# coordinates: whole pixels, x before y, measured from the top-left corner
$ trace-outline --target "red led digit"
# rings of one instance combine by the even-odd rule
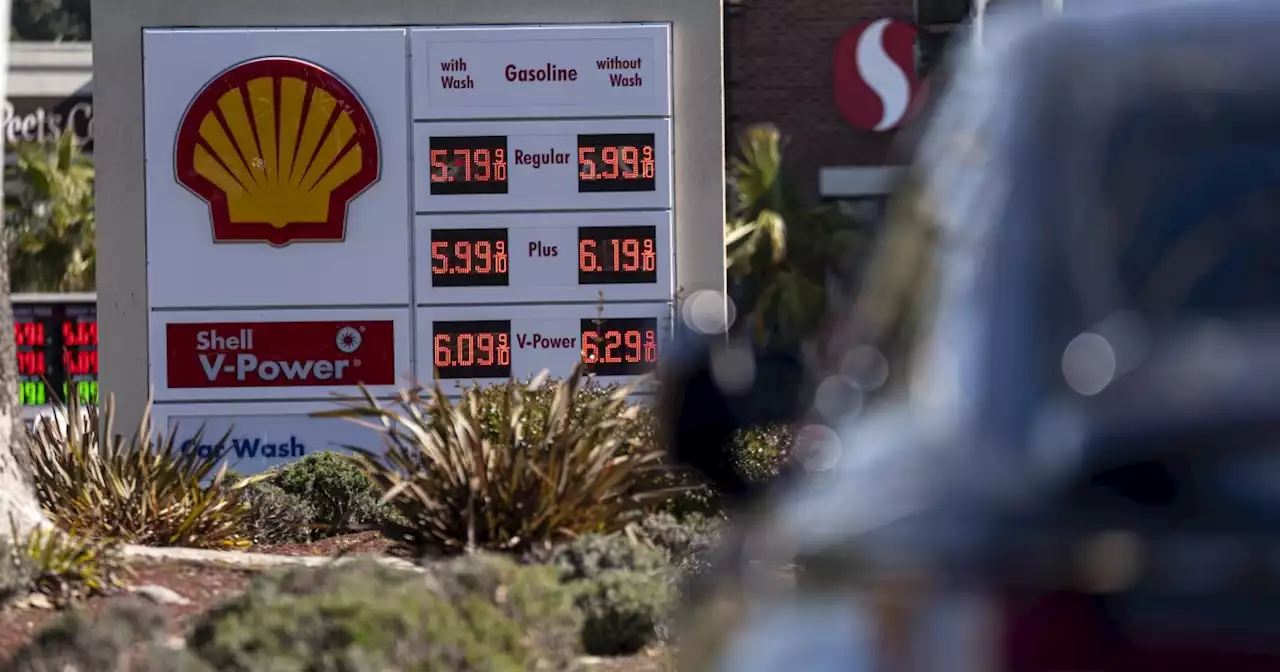
[[[489,181],[491,177],[491,168],[490,153],[488,149],[475,149],[476,181],[483,182]]]
[[[463,181],[468,182],[472,182],[472,175],[471,152],[472,151],[465,149],[455,151],[455,157],[460,157],[455,159],[455,164],[461,164],[463,172]]]
[[[89,335],[90,345],[94,347],[98,347],[98,327],[95,318],[95,321],[89,323]]]
[[[591,156],[594,152],[594,149],[590,147],[580,147],[578,152],[579,172],[579,179],[589,181],[597,179],[597,174],[595,166],[595,162]]]
[[[436,368],[445,368],[453,365],[450,347],[450,338],[448,334],[436,334],[433,339],[434,353],[434,362]]]
[[[469,366],[475,362],[475,347],[474,336],[471,334],[459,334],[456,340],[457,364],[461,366]]]
[[[596,242],[593,240],[585,239],[580,242],[579,256],[580,270],[584,272],[593,272],[599,270],[597,258],[595,252]]]
[[[505,149],[495,149],[493,165],[494,177],[495,181],[504,182],[507,180],[507,167],[505,159]]]
[[[472,272],[472,263],[471,244],[467,241],[457,241],[455,244],[455,256],[462,261],[463,265],[459,273],[464,274],[468,274]]]
[[[599,358],[599,349],[598,344],[599,336],[596,331],[585,331],[581,333],[582,351],[582,363],[596,363]]]
[[[495,358],[494,347],[494,335],[490,333],[477,334],[478,364],[482,366],[492,366]]]
[[[433,182],[445,182],[452,181],[449,171],[449,167],[445,161],[447,150],[439,149],[434,149],[430,151],[430,166],[431,164],[430,179]]]
[[[510,364],[510,355],[509,338],[508,334],[502,333],[497,334],[498,346],[498,366],[506,366]]]
[[[642,256],[642,269],[650,273],[656,269],[656,257],[654,240],[650,238],[644,241]]]
[[[644,361],[651,363],[656,362],[657,356],[656,335],[654,330],[646,330],[645,334],[644,353]]]
[[[623,178],[628,180],[637,179],[639,176],[639,149],[633,146],[625,146],[621,148],[623,169]]]
[[[448,258],[446,254],[448,243],[444,241],[436,241],[431,243],[432,270],[432,274],[443,275],[448,273]]]
[[[623,359],[618,355],[614,352],[622,346],[622,336],[617,330],[610,330],[605,333],[605,338],[606,344],[604,358],[604,363],[620,363]]]
[[[619,166],[618,147],[608,146],[601,149],[601,160],[609,167],[605,172],[601,174],[601,178],[610,180],[617,179],[619,175]]]
[[[622,270],[628,272],[634,272],[639,270],[641,266],[639,246],[639,241],[632,239],[623,239],[621,243],[624,260],[622,266]]]
[[[613,252],[612,265],[608,270],[613,272],[617,272],[621,266],[619,241],[615,239],[610,240],[612,252]]]
[[[495,271],[500,274],[507,272],[507,266],[506,245],[504,241],[497,241],[495,244]]]
[[[479,263],[476,264],[476,272],[480,274],[487,274],[492,272],[491,249],[490,242],[481,240],[475,242],[474,247],[475,255]]]
[[[652,179],[655,175],[655,168],[653,147],[647,145],[642,148],[641,171],[641,177],[645,179]]]
[[[631,330],[627,330],[624,334],[624,341],[626,345],[625,358],[628,363],[637,363],[641,361],[642,353],[641,335],[639,331]]]

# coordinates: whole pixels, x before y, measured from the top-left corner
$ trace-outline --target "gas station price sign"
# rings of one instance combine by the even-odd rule
[[[30,297],[19,294],[13,296],[18,375],[18,396],[21,406],[34,407],[51,405],[55,399],[66,400],[73,394],[86,403],[99,403],[96,304],[93,300],[47,300],[38,295]]]
[[[418,258],[430,257],[431,264],[419,263],[416,270],[416,295],[420,306],[490,303],[560,301],[597,302],[602,291],[606,300],[669,300],[674,287],[670,211],[636,211],[626,212],[429,215],[417,216],[415,238],[419,247]]]
[[[510,378],[525,379],[546,369],[561,377],[581,361],[591,374],[604,378],[627,379],[652,371],[670,337],[671,307],[666,303],[606,304],[602,315],[593,305],[517,305],[503,309],[504,319],[491,319],[497,311],[485,306],[453,306],[418,311],[418,360],[431,363],[434,379],[441,381],[446,392],[457,392],[474,381],[493,382]]]
[[[429,213],[646,208],[669,208],[671,199],[670,121],[666,119],[618,119],[606,120],[423,122],[415,124],[415,210],[420,214]]]

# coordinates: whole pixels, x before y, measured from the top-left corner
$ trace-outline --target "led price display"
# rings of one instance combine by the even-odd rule
[[[433,287],[507,286],[509,282],[508,261],[508,230],[504,228],[468,228],[464,229],[432,229],[430,246],[431,256],[431,281]]]
[[[657,362],[658,322],[656,318],[611,318],[607,319],[581,319],[582,362],[589,366],[590,372],[600,376],[623,376],[641,374],[650,371]]]
[[[655,172],[655,135],[651,133],[631,134],[578,134],[578,191],[583,193],[655,191],[656,187]]]
[[[437,379],[509,378],[511,371],[511,320],[459,321],[434,321],[432,333],[433,359]]]
[[[96,307],[91,304],[42,303],[38,304],[15,302],[14,308],[19,384],[18,394],[20,403],[27,406],[40,406],[52,403],[55,398],[65,400],[74,394],[87,403],[99,403]]]
[[[594,226],[578,228],[578,284],[628,284],[657,283],[656,226]]]
[[[429,140],[430,159],[430,195],[437,195],[504,194],[508,193],[507,136],[473,136],[447,137],[431,136]]]

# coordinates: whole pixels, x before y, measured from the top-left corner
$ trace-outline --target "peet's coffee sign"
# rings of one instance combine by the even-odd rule
[[[3,130],[3,137],[7,143],[26,141],[41,141],[58,137],[65,132],[73,132],[85,145],[85,150],[91,151],[93,142],[93,103],[90,97],[74,97],[66,99],[29,99],[7,100],[0,114],[0,126]]]

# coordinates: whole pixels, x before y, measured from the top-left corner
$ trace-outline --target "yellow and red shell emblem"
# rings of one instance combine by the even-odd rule
[[[266,242],[277,247],[300,241],[342,241],[345,237],[348,204],[379,179],[379,145],[372,119],[359,97],[337,77],[320,66],[295,58],[269,57],[244,62],[221,73],[194,98],[179,124],[175,155],[177,181],[209,204],[214,242]]]

